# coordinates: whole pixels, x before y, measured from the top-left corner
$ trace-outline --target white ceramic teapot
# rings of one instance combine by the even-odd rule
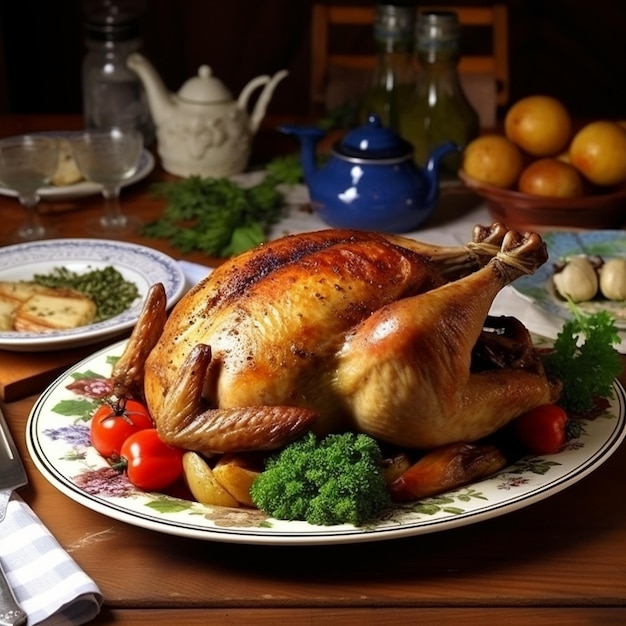
[[[264,75],[251,80],[244,88],[236,101],[222,82],[213,76],[209,67],[204,65],[199,68],[198,75],[186,81],[176,95],[168,91],[154,68],[143,55],[135,53],[128,56],[127,65],[137,73],[144,86],[156,129],[157,147],[163,168],[169,173],[183,177],[194,175],[209,177],[220,177],[239,173],[245,170],[249,160],[253,138],[263,118],[270,99],[277,84],[288,74],[284,69],[273,76]],[[248,101],[254,90],[264,85],[250,116],[247,110]]]

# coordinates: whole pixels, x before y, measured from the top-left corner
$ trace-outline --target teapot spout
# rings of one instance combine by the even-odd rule
[[[434,205],[437,201],[439,190],[439,166],[442,159],[449,154],[461,151],[461,148],[453,142],[446,142],[435,147],[430,154],[428,161],[425,166],[423,172],[427,181],[428,187],[428,192],[426,198],[427,205]]]
[[[316,145],[325,134],[320,128],[293,124],[279,126],[279,131],[289,135],[295,136],[300,142],[300,158],[306,184],[310,187],[311,180],[317,169],[316,149]]]
[[[144,87],[153,119],[157,126],[170,115],[175,105],[173,97],[167,89],[151,63],[142,55],[138,53],[132,53],[127,60],[127,66],[135,72],[139,77]]]

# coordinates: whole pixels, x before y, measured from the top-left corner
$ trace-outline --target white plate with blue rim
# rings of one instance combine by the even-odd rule
[[[567,320],[572,319],[573,315],[566,301],[555,290],[552,279],[555,271],[555,266],[573,256],[588,255],[601,257],[605,260],[612,258],[626,258],[626,231],[618,230],[600,230],[581,232],[549,232],[542,234],[549,253],[548,261],[532,275],[521,277],[512,283],[512,287],[523,297],[528,299],[545,312]],[[612,301],[602,297],[597,297],[589,301],[576,304],[584,312],[589,314],[604,310],[614,317],[617,329],[626,329],[626,302]]]
[[[118,336],[135,325],[147,294],[152,285],[159,282],[164,285],[169,307],[179,300],[186,288],[185,275],[176,260],[154,249],[130,243],[95,239],[57,239],[22,243],[0,248],[0,281],[30,281],[36,274],[43,275],[49,274],[53,269],[62,267],[79,274],[111,266],[118,270],[124,279],[135,284],[139,292],[138,298],[123,312],[108,319],[77,328],[40,333],[36,332],[0,331],[0,349],[20,352],[49,351],[87,345]]]

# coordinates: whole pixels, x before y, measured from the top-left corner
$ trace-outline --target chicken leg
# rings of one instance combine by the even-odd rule
[[[538,236],[523,237],[511,232],[504,239],[501,252],[484,267],[467,277],[415,296],[397,301],[375,312],[347,340],[341,352],[336,384],[342,397],[350,405],[354,428],[388,442],[416,448],[430,448],[458,441],[475,441],[493,432],[521,413],[541,403],[553,401],[555,389],[541,372],[531,369],[503,369],[472,373],[470,368],[472,351],[480,335],[492,301],[502,287],[524,273],[529,273],[546,260],[545,247]]]

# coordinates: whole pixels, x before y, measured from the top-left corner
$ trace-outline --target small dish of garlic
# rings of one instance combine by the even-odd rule
[[[549,254],[549,260],[533,274],[521,277],[510,286],[522,299],[532,302],[542,313],[564,319],[574,319],[571,302],[575,302],[578,309],[587,314],[604,311],[613,316],[617,327],[624,335],[624,344],[626,350],[626,230],[574,231],[561,231],[541,233]]]
[[[555,290],[564,299],[570,299],[576,303],[589,301],[598,298],[614,301],[626,301],[626,258],[611,258],[606,260],[599,256],[576,255],[557,264],[552,278]]]

